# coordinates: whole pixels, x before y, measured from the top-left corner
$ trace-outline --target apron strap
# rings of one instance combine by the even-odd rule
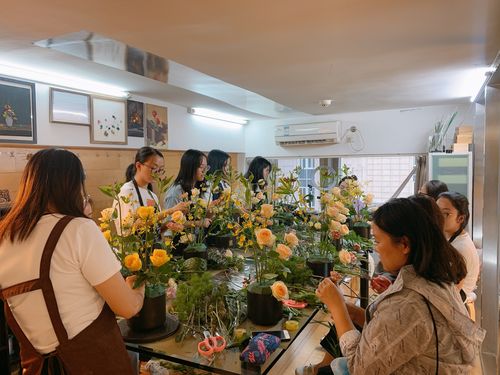
[[[59,239],[63,231],[68,224],[75,217],[67,216],[63,216],[56,224],[50,234],[44,248],[40,263],[40,278],[41,286],[45,302],[52,325],[60,344],[68,342],[68,335],[60,316],[56,299],[52,283],[50,279],[50,265],[52,256]]]

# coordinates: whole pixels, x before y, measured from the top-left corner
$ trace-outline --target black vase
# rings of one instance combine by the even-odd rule
[[[144,298],[144,303],[142,308],[137,315],[127,320],[128,325],[131,330],[140,332],[152,330],[161,327],[165,324],[166,316],[166,294],[161,295],[153,298],[147,297]]]
[[[206,241],[207,246],[210,247],[225,249],[231,248],[233,245],[233,236],[229,235],[215,236],[210,236],[207,236]]]
[[[355,233],[359,236],[364,238],[369,239],[371,235],[370,232],[370,226],[353,226],[353,229]]]
[[[327,259],[317,259],[311,258],[306,261],[307,266],[313,271],[313,275],[315,276],[322,277],[328,277],[333,268],[333,263],[331,260]]]
[[[252,291],[251,285],[247,290],[247,313],[248,317],[254,324],[266,326],[275,325],[283,316],[283,306],[281,301],[279,301],[272,295],[270,287],[263,288],[259,290]]]
[[[203,243],[193,243],[191,244],[190,244],[184,249],[183,256],[184,259],[194,258],[195,257],[207,260],[208,258],[207,246]]]

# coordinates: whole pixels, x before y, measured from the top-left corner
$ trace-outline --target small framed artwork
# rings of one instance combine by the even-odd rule
[[[146,120],[147,140],[146,145],[161,149],[167,149],[168,143],[168,120],[167,113],[168,109],[166,107],[162,107],[150,104],[146,104]]]
[[[50,88],[49,116],[52,123],[59,123],[81,125],[88,126],[91,122],[91,108],[90,97],[89,95],[60,89]]]
[[[4,78],[0,78],[0,142],[17,143],[36,143],[36,116],[35,93],[35,83]]]
[[[130,100],[127,100],[127,117],[128,137],[137,137],[144,138],[144,103]]]
[[[92,97],[92,119],[90,133],[90,142],[96,144],[127,144],[127,129],[125,117],[126,115],[126,102],[117,100],[105,99],[96,97]]]

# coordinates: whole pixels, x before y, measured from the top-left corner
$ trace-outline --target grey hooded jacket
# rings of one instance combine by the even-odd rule
[[[431,314],[424,299],[428,300],[437,328],[439,347],[439,374],[468,374],[480,350],[480,346],[485,336],[485,331],[476,325],[469,317],[455,285],[440,286],[417,275],[412,266],[406,266],[401,269],[395,282],[368,307],[366,321],[362,334],[354,330],[345,333],[340,339],[342,353],[347,358],[350,375],[417,374],[436,375],[436,339]]]

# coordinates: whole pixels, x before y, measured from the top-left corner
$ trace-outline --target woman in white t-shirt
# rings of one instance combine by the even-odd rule
[[[9,212],[0,222],[0,258],[2,262],[0,269],[0,284],[4,291],[22,283],[42,277],[40,261],[50,234],[64,216],[74,217],[62,231],[50,259],[49,278],[57,303],[55,310],[59,315],[70,342],[93,327],[95,322],[100,321],[108,305],[114,313],[127,318],[134,316],[142,307],[144,295],[144,286],[132,290],[135,277],[130,277],[125,281],[120,273],[121,266],[96,224],[84,215],[85,176],[81,162],[75,154],[62,149],[44,149],[31,156],[23,173],[18,194]],[[48,310],[54,311],[53,304],[47,304],[47,294],[38,289],[27,293],[3,294],[22,333],[22,337],[35,355],[51,353],[63,346],[55,332]],[[94,349],[77,346],[83,359],[87,355],[89,366],[95,366],[89,353]],[[117,373],[116,364],[102,364],[108,367],[109,373]],[[119,333],[115,318],[109,329]],[[126,357],[125,346],[112,349],[122,351]],[[107,333],[103,333],[98,339],[106,340]],[[27,373],[32,373],[33,369],[25,369]]]
[[[445,235],[450,243],[455,247],[464,258],[467,269],[467,274],[464,280],[460,284],[461,289],[465,292],[466,298],[466,302],[471,313],[471,316],[474,320],[473,303],[477,297],[474,292],[479,274],[479,256],[476,248],[470,236],[465,230],[469,220],[470,215],[469,210],[469,203],[467,197],[457,192],[443,192],[438,196],[437,203],[444,217],[444,229]]]
[[[154,206],[158,212],[162,211],[158,197],[152,190],[153,174],[162,172],[164,167],[164,159],[161,152],[151,147],[142,147],[137,151],[134,163],[127,168],[127,177],[129,177],[129,172],[133,176],[130,180],[123,184],[120,191],[119,196],[127,199],[121,199],[118,205],[118,201],[113,201],[113,207],[119,206],[119,214],[115,224],[119,232],[120,230],[119,225],[120,221],[126,218],[130,212],[135,212],[139,206]],[[179,202],[178,204],[163,211],[165,217],[178,210],[185,211],[187,208],[187,203],[183,202]]]

